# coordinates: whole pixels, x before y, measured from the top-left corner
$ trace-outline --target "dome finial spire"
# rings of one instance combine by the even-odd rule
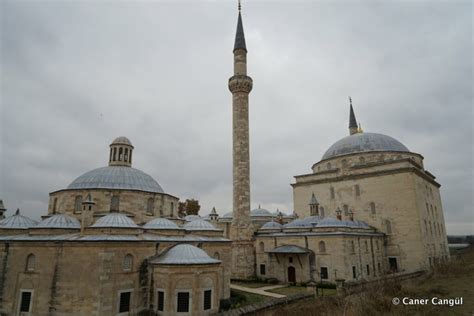
[[[238,10],[240,13],[241,9],[241,2],[242,1],[238,0]]]
[[[355,116],[352,104],[352,99],[349,95],[350,107],[350,112],[349,125],[349,129],[350,135],[356,134],[358,131],[358,125]]]

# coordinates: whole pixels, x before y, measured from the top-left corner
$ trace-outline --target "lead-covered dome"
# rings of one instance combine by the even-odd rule
[[[184,229],[188,231],[217,231],[219,230],[210,223],[201,219],[197,220],[195,220],[187,223],[187,224],[184,225]]]
[[[165,218],[156,218],[146,223],[143,227],[143,228],[148,229],[156,229],[175,230],[180,229],[177,224]]]
[[[43,220],[37,225],[32,228],[37,228],[58,229],[80,229],[81,227],[80,222],[75,218],[68,215],[62,214],[57,214],[52,216],[51,216]]]
[[[134,221],[124,214],[120,213],[110,213],[98,219],[91,227],[100,228],[138,228],[138,226]]]
[[[95,169],[85,173],[74,180],[66,189],[113,189],[136,190],[157,193],[164,193],[162,187],[149,175],[135,168],[124,166],[108,166]]]
[[[111,143],[114,144],[119,144],[132,146],[132,144],[130,140],[126,137],[125,136],[121,136],[114,139],[115,140]]]
[[[186,244],[178,244],[167,251],[163,254],[150,261],[154,264],[175,265],[184,265],[207,264],[217,264],[221,262],[221,261],[210,257],[205,251],[192,245]]]
[[[20,214],[19,210],[17,210],[15,214],[4,219],[0,221],[0,229],[27,229],[31,227],[35,226],[39,223],[38,222]]]
[[[253,209],[251,212],[251,216],[254,217],[263,217],[267,216],[271,217],[273,214],[269,211],[265,209],[264,209],[259,206],[257,209]]]
[[[363,152],[382,151],[409,152],[409,149],[397,140],[387,135],[376,133],[367,133],[358,133],[342,138],[331,146],[325,153],[322,158],[322,160],[328,159],[333,157],[347,154]]]

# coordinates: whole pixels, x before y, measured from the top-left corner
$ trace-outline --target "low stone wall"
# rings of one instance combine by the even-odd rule
[[[245,306],[216,314],[217,315],[228,316],[251,315],[256,315],[261,313],[267,310],[272,309],[278,306],[285,305],[292,303],[296,301],[305,299],[314,298],[314,293],[300,293],[292,295],[282,298],[277,298],[273,299],[263,302]]]

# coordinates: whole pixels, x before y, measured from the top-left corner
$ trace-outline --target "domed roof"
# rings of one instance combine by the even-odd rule
[[[227,213],[226,213],[222,216],[220,217],[223,218],[233,218],[233,212],[229,212]]]
[[[74,180],[66,189],[113,189],[136,190],[157,193],[164,193],[162,187],[149,175],[135,168],[124,166],[108,166],[95,169],[85,173]]]
[[[110,228],[137,228],[139,227],[134,221],[124,214],[122,213],[113,212],[113,213],[108,214],[98,219],[91,227]]]
[[[201,249],[191,245],[187,244],[178,244],[167,251],[163,254],[152,260],[151,262],[157,264],[181,265],[198,264],[216,264],[221,262],[221,261],[210,257],[206,252]]]
[[[308,216],[310,217],[306,217],[302,220],[305,222],[312,224],[316,224],[321,221],[321,217],[317,216]]]
[[[342,138],[331,146],[325,153],[322,158],[323,160],[337,156],[353,153],[377,151],[388,151],[409,152],[409,149],[397,140],[389,136],[376,133],[367,133],[358,133]]]
[[[51,228],[72,229],[80,229],[81,227],[80,222],[75,218],[68,215],[62,214],[56,214],[43,220],[37,225],[33,228]]]
[[[220,230],[216,228],[210,223],[201,219],[197,220],[196,220],[189,222],[188,223],[184,225],[184,229],[188,230],[189,231],[203,231]]]
[[[370,226],[366,223],[362,221],[354,220],[356,221],[346,220],[339,220],[335,218],[330,217],[326,217],[319,222],[316,227],[340,227],[361,228],[370,228]]]
[[[270,216],[270,218],[273,214],[269,211],[265,209],[261,208],[260,209],[260,205],[259,208],[255,209],[254,208],[251,212],[251,216],[253,217],[266,216]]]
[[[184,220],[188,222],[194,221],[196,220],[200,220],[202,219],[201,216],[197,215],[188,215],[184,217]]]
[[[283,228],[310,228],[312,227],[311,223],[305,221],[301,219],[296,219],[298,220],[293,220],[293,221],[284,225],[283,224]]]
[[[27,229],[31,227],[35,226],[39,223],[25,216],[21,215],[20,214],[18,209],[15,214],[8,217],[0,221],[0,229]]]
[[[146,223],[143,227],[143,228],[148,229],[180,229],[177,224],[165,218],[156,218]]]
[[[112,143],[113,144],[123,144],[132,146],[131,142],[128,138],[124,136],[119,136],[121,137],[117,137]]]
[[[283,226],[279,223],[275,221],[271,221],[266,223],[259,229],[263,230],[267,230],[281,229],[282,227]]]

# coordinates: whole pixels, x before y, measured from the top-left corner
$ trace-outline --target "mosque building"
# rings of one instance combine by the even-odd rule
[[[378,279],[389,273],[407,273],[429,269],[435,264],[449,259],[443,212],[439,190],[440,186],[434,175],[424,168],[422,155],[411,151],[396,139],[382,134],[365,132],[358,126],[351,101],[349,121],[349,135],[334,143],[312,167],[312,173],[295,176],[293,191],[294,210],[290,215],[279,211],[273,213],[263,208],[250,209],[249,96],[254,83],[247,73],[247,50],[240,7],[234,49],[234,74],[227,83],[232,94],[233,136],[233,212],[220,216],[214,208],[207,217],[193,216],[179,217],[177,207],[179,198],[166,192],[153,177],[131,166],[135,147],[127,137],[117,137],[108,150],[108,166],[91,170],[78,177],[65,188],[50,193],[48,211],[39,222],[22,215],[19,210],[9,216],[0,200],[0,315],[136,315],[151,312],[161,315],[208,315],[218,312],[221,305],[230,299],[230,279],[275,279],[282,283],[334,282],[340,280],[355,282]]]

